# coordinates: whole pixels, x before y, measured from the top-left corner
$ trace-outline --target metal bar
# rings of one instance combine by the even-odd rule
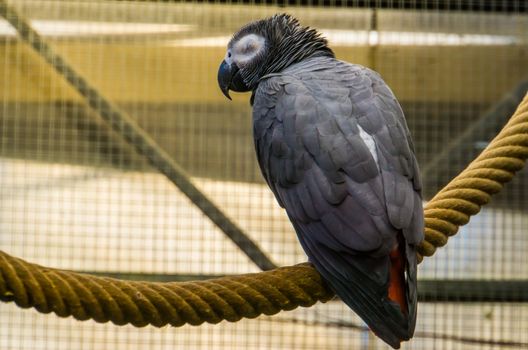
[[[0,0],[0,13],[17,31],[22,40],[28,44],[48,63],[53,67],[56,72],[65,78],[95,112],[112,127],[112,129],[134,148],[140,154],[146,157],[151,165],[160,171],[173,183],[254,262],[261,270],[269,270],[277,267],[262,251],[254,241],[239,227],[224,214],[214,203],[193,184],[186,173],[133,119],[104,97],[79,74],[59,55],[54,52],[51,48],[29,24],[26,20],[22,17],[4,0]]]
[[[196,3],[234,4],[238,5],[243,4],[266,4],[276,6],[294,6],[327,7],[375,8],[385,9],[451,11],[487,12],[502,13],[524,13],[528,12],[528,2],[523,0],[513,1],[486,1],[464,0],[404,0],[397,2],[393,0],[322,0],[314,2],[313,0],[239,0],[235,3],[230,0],[195,0]],[[135,0],[142,2],[172,2],[175,0]]]
[[[420,280],[418,283],[418,297],[420,301],[425,302],[528,302],[528,280]]]
[[[417,338],[439,340],[448,340],[464,344],[479,345],[484,345],[493,347],[521,349],[528,349],[528,343],[509,340],[501,340],[471,337],[433,332],[415,331],[413,338]],[[354,330],[362,332],[368,332],[369,328],[365,324],[360,324],[346,320],[338,320],[340,319],[328,320],[307,319],[297,318],[276,317],[272,318],[261,318],[262,321],[278,322],[314,326],[329,327]]]
[[[453,155],[455,150],[469,144],[477,138],[488,137],[491,139],[497,132],[493,127],[497,125],[499,131],[504,123],[508,120],[522,100],[528,90],[528,81],[523,81],[510,91],[484,113],[476,122],[472,123],[457,137],[453,140],[438,154],[426,164],[422,168],[421,172],[422,178],[426,180],[432,172],[438,173],[440,168],[443,164],[451,166],[453,163],[448,160]],[[472,160],[474,155],[468,152]]]

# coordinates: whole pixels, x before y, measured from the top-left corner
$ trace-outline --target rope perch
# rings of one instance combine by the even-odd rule
[[[0,251],[0,300],[14,303],[23,308],[34,308],[43,313],[53,312],[60,317],[72,316],[79,320],[93,319],[98,322],[112,322],[118,325],[131,324],[138,327],[149,325],[160,327],[169,324],[175,326],[186,324],[198,325],[204,322],[217,323],[223,320],[234,322],[244,318],[254,318],[262,314],[271,315],[283,310],[291,310],[299,306],[309,307],[319,301],[324,302],[330,300],[334,295],[314,268],[307,263],[254,274],[225,277],[208,281],[163,283],[127,281],[72,272],[49,268],[29,263]],[[418,248],[420,262],[426,256],[432,256],[438,247],[445,245],[450,237],[486,204],[490,201],[492,195],[498,193],[506,182],[510,181],[518,170],[522,169],[528,156],[528,95],[526,95],[509,122],[488,146],[468,167],[437,194],[425,207],[425,239]]]
[[[432,256],[437,248],[445,245],[449,237],[457,233],[459,227],[468,223],[471,216],[477,214],[484,205],[490,202],[491,196],[501,191],[505,183],[510,181],[514,177],[515,173],[523,168],[528,157],[528,93],[523,99],[510,119],[500,132],[477,158],[470,163],[467,168],[452,180],[430,200],[424,208],[425,222],[425,238],[418,248],[418,257],[420,262],[426,256]]]
[[[127,281],[48,268],[26,262],[0,251],[0,299],[4,301],[13,301],[22,308],[33,307],[44,314],[52,312],[62,317],[72,316],[79,320],[93,319],[98,322],[112,322],[118,325],[131,324],[140,328],[149,324],[159,327],[169,324],[173,326],[181,326],[185,324],[198,325],[206,322],[215,324],[223,320],[234,322],[243,318],[254,318],[262,314],[273,315],[282,310],[291,310],[299,306],[310,306],[319,301],[327,301],[333,297],[333,293],[326,287],[320,275],[307,263],[288,267],[284,267],[265,272],[194,282],[171,282],[167,283]]]

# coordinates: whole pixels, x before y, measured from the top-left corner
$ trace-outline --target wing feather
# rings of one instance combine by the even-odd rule
[[[253,110],[255,146],[263,175],[295,227],[299,239],[310,259],[343,300],[359,314],[379,336],[393,346],[399,346],[399,341],[413,335],[416,312],[416,262],[414,245],[423,239],[423,217],[418,169],[410,136],[401,108],[390,90],[377,73],[363,67],[325,58],[314,58],[287,69],[282,73],[261,81],[255,95]],[[389,253],[396,246],[399,232],[403,233],[406,243],[409,315],[404,315],[398,305],[387,297],[390,267]],[[368,134],[368,141],[361,132]]]

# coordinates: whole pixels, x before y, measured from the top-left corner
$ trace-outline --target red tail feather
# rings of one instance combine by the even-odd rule
[[[391,251],[390,255],[391,265],[390,278],[390,282],[388,292],[388,298],[393,301],[399,304],[402,311],[407,314],[408,312],[408,308],[406,298],[405,270],[406,258],[405,260],[404,244],[400,240],[400,244]]]

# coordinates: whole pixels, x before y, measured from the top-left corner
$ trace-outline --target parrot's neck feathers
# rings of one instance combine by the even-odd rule
[[[335,57],[333,52],[328,46],[327,40],[323,37],[314,29],[307,27],[302,27],[294,17],[286,14],[279,14],[256,23],[258,29],[266,39],[266,46],[269,51],[264,57],[263,61],[257,62],[249,66],[244,73],[244,79],[249,87],[256,88],[261,77],[269,74],[278,73],[293,64],[308,58],[318,56]]]
[[[269,56],[270,59],[266,74],[282,72],[281,71],[293,64],[314,56],[327,56],[334,57],[332,50],[327,46],[327,42],[316,30],[298,26],[291,36],[284,37],[274,51]]]

